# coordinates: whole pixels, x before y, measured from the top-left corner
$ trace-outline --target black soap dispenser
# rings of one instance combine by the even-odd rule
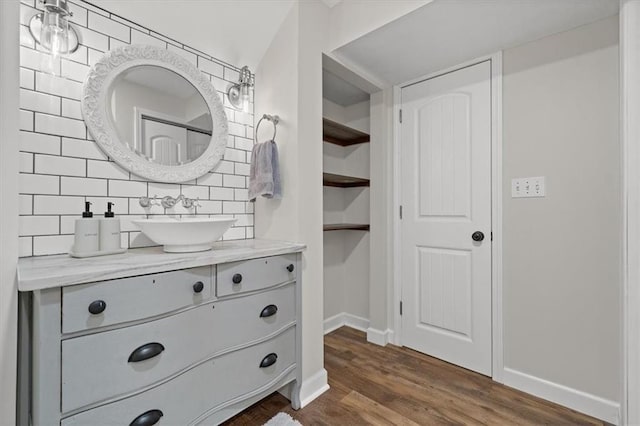
[[[100,251],[106,251],[106,252],[119,250],[121,249],[120,226],[120,222],[119,218],[116,218],[111,206],[116,204],[109,202],[107,204],[107,210],[104,214],[104,218],[100,218],[100,236],[99,247]]]
[[[90,209],[91,202],[85,202],[85,209],[82,213],[82,218],[75,221],[74,240],[73,253],[80,255],[99,251],[99,223],[98,219],[93,218],[93,214]]]

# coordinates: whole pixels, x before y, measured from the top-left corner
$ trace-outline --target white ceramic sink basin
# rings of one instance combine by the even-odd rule
[[[230,217],[200,218],[176,218],[165,217],[159,218],[133,220],[132,222],[140,228],[144,234],[157,244],[164,245],[164,252],[193,252],[210,250],[213,243],[222,237],[222,236],[231,226],[237,219]]]

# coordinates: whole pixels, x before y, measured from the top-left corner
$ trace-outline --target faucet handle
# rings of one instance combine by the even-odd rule
[[[141,207],[146,208],[152,207],[160,204],[158,203],[157,199],[157,195],[154,195],[153,198],[147,197],[148,196],[143,196],[139,198],[139,203]]]

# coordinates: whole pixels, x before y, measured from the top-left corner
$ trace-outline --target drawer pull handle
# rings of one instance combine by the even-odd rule
[[[102,313],[106,308],[106,302],[102,300],[98,300],[91,302],[88,308],[88,310],[91,314],[96,315]]]
[[[260,364],[260,368],[266,368],[276,363],[277,359],[277,354],[275,353],[271,353],[266,356],[263,359]]]
[[[288,271],[289,272],[293,272],[294,270],[295,269],[293,264],[289,264],[286,268]]]
[[[162,411],[157,409],[153,409],[146,412],[142,414],[137,417],[131,422],[129,426],[148,426],[155,425],[160,419],[163,415]]]
[[[242,275],[238,273],[235,273],[232,278],[232,282],[235,284],[239,284],[242,280]]]
[[[143,345],[139,347],[133,351],[128,359],[128,362],[140,362],[154,357],[158,355],[166,349],[162,344],[154,342]]]
[[[270,317],[276,314],[278,310],[277,306],[272,304],[267,306],[261,311],[260,316],[262,318]]]
[[[204,288],[204,283],[201,281],[197,281],[193,286],[193,291],[196,293],[200,293],[202,292]]]

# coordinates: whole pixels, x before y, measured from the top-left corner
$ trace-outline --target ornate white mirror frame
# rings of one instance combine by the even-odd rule
[[[218,94],[207,78],[195,66],[185,59],[165,49],[143,45],[131,45],[115,49],[106,53],[92,68],[84,85],[82,101],[82,113],[86,124],[92,136],[105,153],[121,166],[139,176],[158,182],[185,182],[204,175],[216,166],[224,155],[228,137],[228,126],[226,114]],[[157,66],[174,72],[184,78],[195,87],[202,96],[211,114],[213,129],[211,139],[207,148],[198,158],[186,164],[171,166],[155,163],[134,152],[125,141],[121,140],[109,114],[110,103],[109,99],[110,87],[118,76],[131,68],[144,65]]]

